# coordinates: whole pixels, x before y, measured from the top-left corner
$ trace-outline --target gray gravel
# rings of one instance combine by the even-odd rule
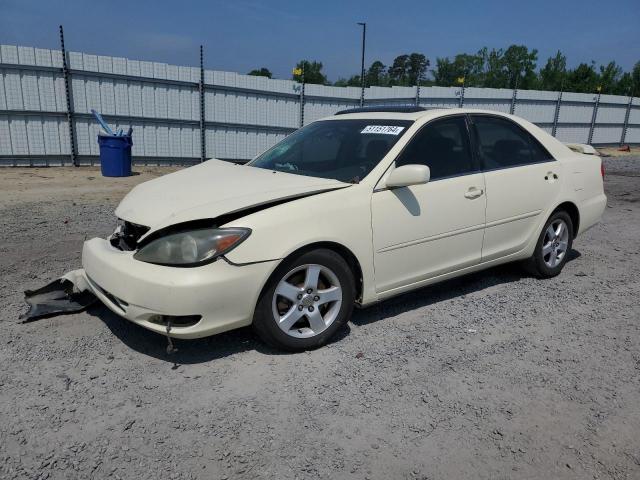
[[[528,277],[512,264],[414,292],[357,313],[353,321],[328,348],[301,354],[282,354],[262,346],[248,328],[203,340],[176,342],[180,352],[167,358],[163,338],[118,318],[101,305],[79,315],[61,316],[21,326],[16,319],[24,310],[21,291],[41,285],[79,265],[82,239],[111,232],[116,198],[78,203],[53,196],[39,202],[18,202],[0,207],[0,366],[0,478],[176,478],[180,479],[283,478],[405,479],[500,478],[640,478],[640,280],[640,156],[606,160],[609,203],[603,222],[578,239],[570,262],[558,278],[542,281]]]

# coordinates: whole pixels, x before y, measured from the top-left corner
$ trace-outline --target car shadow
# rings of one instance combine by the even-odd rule
[[[201,339],[185,340],[171,339],[178,352],[167,354],[167,341],[165,336],[148,330],[122,318],[112,312],[100,302],[87,310],[87,314],[99,318],[114,335],[130,348],[138,352],[172,364],[174,369],[181,365],[200,364],[252,350],[268,355],[292,355],[292,353],[282,351],[266,345],[257,338],[250,327],[246,327]],[[515,282],[529,275],[517,264],[507,264],[446,281],[403,294],[367,308],[355,310],[350,323],[358,327],[362,326],[409,311],[489,288],[496,285]],[[339,342],[350,334],[350,327],[347,323],[332,339],[330,343]],[[572,250],[569,255],[568,263],[581,256],[578,251]]]
[[[146,329],[115,314],[100,302],[86,310],[88,314],[101,320],[110,331],[128,347],[137,352],[173,364],[174,369],[180,365],[200,364],[252,350],[268,355],[289,355],[296,354],[273,348],[265,344],[257,338],[251,327],[245,327],[204,338],[188,340],[172,339],[172,343],[177,350],[172,354],[167,353],[167,340],[165,336]],[[349,334],[350,330],[348,324],[332,338],[331,343],[339,341]]]
[[[419,308],[428,306],[454,298],[463,296],[501,284],[517,282],[523,278],[531,277],[520,263],[508,263],[448,280],[411,291],[354,312],[351,322],[357,326],[362,326]],[[581,256],[580,252],[572,249],[569,253],[567,263],[573,261]]]

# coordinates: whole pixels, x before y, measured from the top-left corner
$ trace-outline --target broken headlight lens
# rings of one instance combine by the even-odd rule
[[[195,266],[210,262],[219,256],[233,249],[249,236],[251,230],[243,228],[207,228],[169,234],[156,239],[145,245],[134,255],[135,259],[145,262],[163,265],[180,266]]]

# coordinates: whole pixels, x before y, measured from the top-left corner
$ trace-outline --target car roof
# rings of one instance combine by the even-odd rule
[[[495,110],[468,108],[430,108],[416,112],[380,111],[359,111],[352,113],[343,113],[319,119],[318,121],[365,120],[399,120],[412,121],[417,128],[434,119],[459,114],[482,114],[506,118],[514,122],[524,128],[538,140],[556,158],[566,155],[569,150],[566,146],[541,128],[525,119],[511,114]]]
[[[420,119],[424,119],[428,120],[443,116],[467,113],[476,113],[496,115],[508,118],[514,118],[506,113],[497,111],[480,109],[464,108],[428,108],[423,110],[406,112],[399,109],[396,111],[389,111],[389,106],[385,106],[376,111],[374,107],[370,109],[354,109],[353,114],[346,111],[342,111],[338,114],[328,117],[323,118],[320,120],[350,120],[361,119],[394,120],[402,120],[415,121]]]

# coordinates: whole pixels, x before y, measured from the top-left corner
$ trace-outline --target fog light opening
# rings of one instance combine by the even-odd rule
[[[201,319],[201,315],[170,316],[166,315],[153,315],[148,318],[148,322],[155,324],[163,326],[171,325],[171,328],[184,328],[193,326],[197,324]]]

